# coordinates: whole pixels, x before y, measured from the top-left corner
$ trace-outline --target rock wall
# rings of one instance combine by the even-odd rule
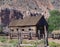
[[[60,10],[60,0],[51,0],[52,3],[55,9]]]
[[[10,21],[14,20],[15,18],[19,19],[17,18],[20,17],[24,16],[22,17],[29,16],[31,12],[32,13],[34,14],[35,13],[42,14],[46,17],[44,18],[48,18],[50,16],[48,11],[51,10],[55,9],[54,8],[50,1],[51,0],[0,0],[0,16],[2,20],[3,23],[7,25],[8,25]],[[6,9],[7,7],[10,12],[8,13],[10,14],[7,14]],[[3,9],[4,12],[2,12]],[[21,15],[22,15],[23,16],[21,16]],[[7,21],[8,21],[8,22],[7,23]]]

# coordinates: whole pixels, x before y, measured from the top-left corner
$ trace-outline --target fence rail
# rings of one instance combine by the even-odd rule
[[[8,36],[12,35],[12,37],[18,37],[18,33],[10,33],[12,34],[9,33],[8,35],[2,34],[0,34],[0,36]],[[29,38],[29,33],[21,33],[22,38],[24,36],[28,36]],[[54,36],[52,34],[48,34],[48,38],[52,38]],[[32,33],[32,37],[36,37],[36,34]],[[40,33],[40,37],[45,35],[41,34]],[[60,34],[57,34],[58,37]]]

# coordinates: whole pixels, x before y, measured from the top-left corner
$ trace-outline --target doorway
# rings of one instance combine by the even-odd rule
[[[44,31],[44,26],[39,26],[38,28],[37,26],[36,36],[39,38],[43,38],[44,34],[45,36]]]

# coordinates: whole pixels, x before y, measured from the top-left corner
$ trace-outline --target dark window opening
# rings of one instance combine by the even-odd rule
[[[24,31],[24,29],[21,30]]]
[[[12,29],[11,31],[13,32],[15,30]]]
[[[16,29],[17,31],[19,30],[17,29]]]
[[[28,30],[31,31],[31,29]]]

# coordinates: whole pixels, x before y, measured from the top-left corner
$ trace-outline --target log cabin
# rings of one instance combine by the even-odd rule
[[[39,15],[41,16],[34,16],[24,17],[22,20],[21,18],[17,20],[11,21],[9,25],[9,28],[13,30],[13,32],[17,32],[17,28],[20,32],[26,32],[24,33],[29,32],[27,33],[32,32],[36,35],[35,36],[39,38],[39,33],[41,38],[43,37],[44,34],[45,36],[44,27],[45,26],[46,26],[46,30],[48,30],[48,24],[46,20],[43,15]],[[46,33],[47,33],[47,32],[46,31]]]

